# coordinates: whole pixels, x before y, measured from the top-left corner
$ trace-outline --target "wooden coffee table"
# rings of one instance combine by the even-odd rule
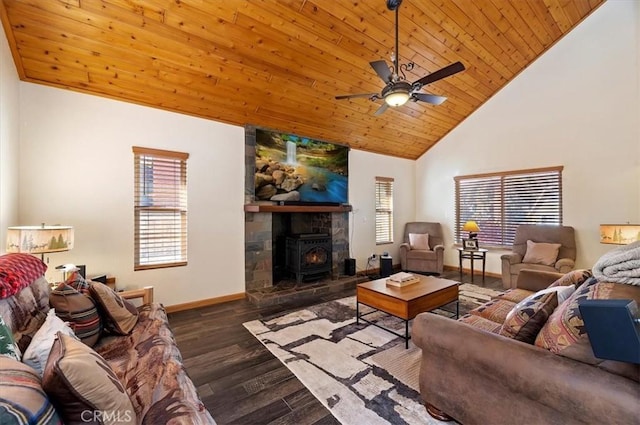
[[[409,336],[409,321],[422,312],[428,312],[452,302],[456,302],[456,319],[459,314],[458,291],[458,282],[431,276],[415,275],[420,278],[420,282],[402,287],[387,286],[385,278],[363,283],[357,284],[356,323],[362,320],[373,325],[390,332],[405,339],[405,347],[408,348]],[[363,304],[401,319],[405,320],[405,335],[400,334],[366,319],[363,317],[376,312],[360,314],[359,304]]]

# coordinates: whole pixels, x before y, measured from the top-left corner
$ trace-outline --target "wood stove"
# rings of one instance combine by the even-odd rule
[[[287,236],[286,241],[286,270],[296,278],[297,283],[301,283],[304,280],[316,280],[322,277],[327,273],[331,274],[332,242],[330,236],[324,233],[315,233],[311,234],[296,234]]]

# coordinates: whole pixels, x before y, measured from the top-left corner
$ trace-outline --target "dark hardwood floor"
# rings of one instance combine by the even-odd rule
[[[298,310],[306,306],[356,294],[354,289],[349,289],[320,296],[316,298],[269,307],[257,307],[246,300],[241,300],[170,314],[169,320],[184,360],[187,371],[194,382],[205,405],[218,424],[294,424],[298,425],[311,424],[323,425],[339,423],[323,405],[315,398],[293,374],[242,326],[244,322],[273,316],[281,313]],[[484,285],[494,289],[502,289],[500,278],[486,277]],[[460,281],[460,274],[456,271],[446,271],[442,277]],[[475,274],[474,283],[480,285],[483,277]],[[470,275],[463,275],[462,283],[471,283]]]

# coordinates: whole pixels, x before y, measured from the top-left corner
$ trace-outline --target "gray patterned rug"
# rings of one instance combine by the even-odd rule
[[[380,328],[365,323],[355,324],[355,296],[320,304],[267,320],[257,320],[244,323],[245,327],[294,373],[299,380],[322,402],[341,423],[346,425],[379,424],[445,424],[430,417],[421,402],[418,384],[420,350],[411,342],[408,350],[404,348],[404,340]],[[460,289],[460,315],[486,301],[499,292],[469,284],[461,284]],[[403,333],[404,322],[383,313],[373,313],[366,318]],[[454,303],[433,312],[450,316],[455,309]],[[363,312],[368,311],[361,305]]]

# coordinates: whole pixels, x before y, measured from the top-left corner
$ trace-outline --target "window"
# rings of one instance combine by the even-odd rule
[[[376,203],[376,244],[380,244],[393,243],[393,178],[379,177],[375,177]]]
[[[467,233],[461,230],[466,221],[473,220],[477,222],[480,229],[478,239],[481,244],[497,246],[512,246],[517,226],[521,224],[543,224],[562,225],[562,167],[546,168],[514,171],[508,172],[455,177],[456,207],[456,241],[460,242]]]
[[[187,164],[188,154],[184,153],[137,147],[133,147],[135,170],[134,210],[135,220],[135,240],[134,270],[138,270],[187,265]]]

